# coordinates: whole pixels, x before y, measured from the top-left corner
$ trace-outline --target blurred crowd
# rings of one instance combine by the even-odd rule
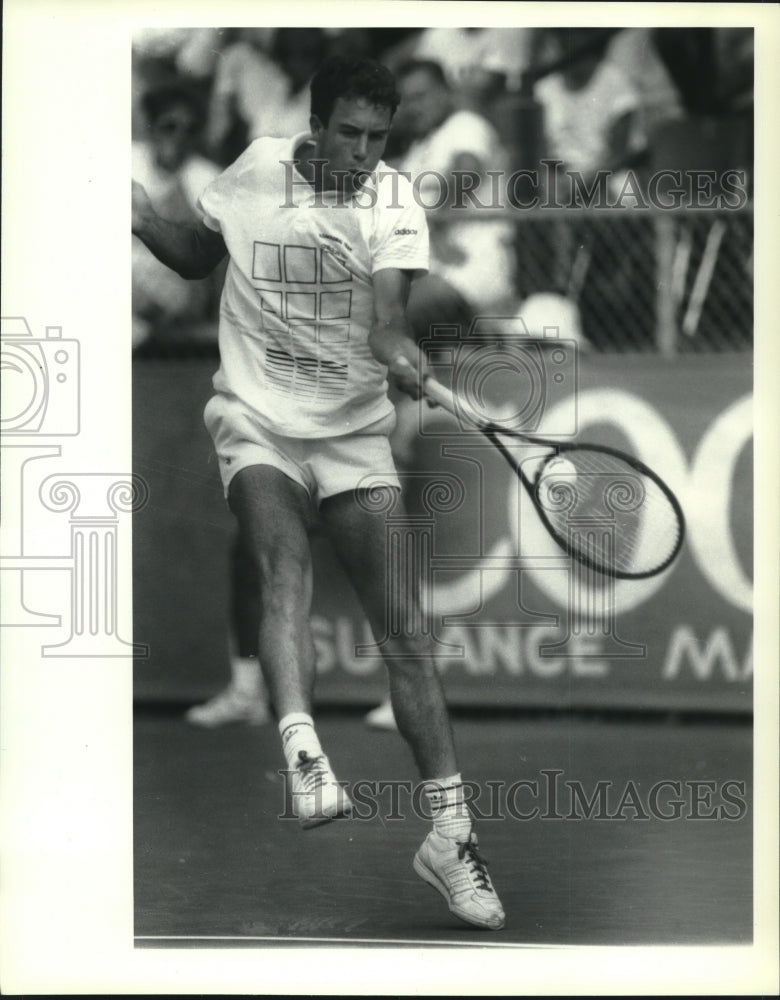
[[[552,158],[588,179],[601,169],[610,171],[610,185],[619,185],[627,170],[644,181],[657,169],[746,169],[752,167],[753,53],[752,28],[618,29],[429,28],[423,29],[216,28],[212,29],[152,29],[136,34],[133,52],[133,177],[143,183],[160,213],[176,220],[193,214],[200,190],[258,136],[290,136],[309,129],[309,81],[324,58],[335,53],[369,55],[396,71],[402,100],[384,159],[392,166],[413,172],[468,170],[480,178],[481,201],[490,201],[491,171],[536,170],[542,158]],[[513,224],[496,217],[461,227],[441,213],[431,218],[431,270],[441,285],[429,288],[418,318],[422,328],[434,313],[439,322],[458,322],[479,311],[513,316],[521,306],[516,280],[516,240]],[[213,340],[220,275],[201,283],[181,282],[133,240],[134,344]],[[573,256],[566,290],[571,300],[583,280],[591,250]]]

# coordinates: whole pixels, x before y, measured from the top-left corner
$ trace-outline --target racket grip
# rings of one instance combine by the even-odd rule
[[[453,393],[430,375],[426,375],[424,379],[423,390],[426,397],[450,412],[455,414],[455,403]]]

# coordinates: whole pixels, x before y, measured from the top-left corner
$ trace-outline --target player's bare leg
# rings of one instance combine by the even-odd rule
[[[388,635],[387,650],[393,656],[386,661],[390,677],[390,690],[399,730],[410,746],[422,778],[438,778],[456,773],[457,765],[453,737],[440,679],[428,651],[427,642],[419,636],[410,636],[402,628],[397,635]],[[380,642],[385,636],[388,593],[397,593],[397,588],[388,587],[384,514],[373,512],[356,501],[353,493],[342,493],[325,500],[321,507],[322,518],[328,528],[336,551],[360,597],[375,635]],[[417,595],[409,595],[413,601]]]
[[[411,747],[422,779],[430,779],[424,786],[435,826],[413,859],[415,872],[442,894],[452,912],[466,922],[487,929],[500,929],[504,924],[504,913],[481,856],[464,796],[461,776],[457,769],[455,746],[441,683],[425,638],[411,634],[403,619],[417,599],[417,593],[405,593],[400,581],[387,581],[385,514],[372,512],[351,493],[341,493],[324,501],[321,510],[338,554],[358,592],[377,641],[385,643],[392,701],[399,730]],[[390,620],[402,622],[395,636],[385,628],[389,613]]]
[[[258,652],[272,699],[280,718],[290,712],[310,712],[314,679],[314,648],[309,625],[312,585],[311,557],[307,532],[310,524],[309,499],[305,489],[273,466],[259,465],[241,469],[231,481],[228,500],[230,508],[238,519],[242,542],[247,548],[257,569],[260,606]]]
[[[279,720],[279,728],[290,774],[293,809],[304,827],[313,826],[351,810],[351,802],[337,783],[315,731],[311,711],[315,671],[315,655],[309,620],[312,591],[312,569],[308,535],[311,517],[307,491],[275,467],[259,464],[239,471],[230,483],[228,502],[238,520],[242,540],[256,566],[259,595],[259,616],[258,655]]]

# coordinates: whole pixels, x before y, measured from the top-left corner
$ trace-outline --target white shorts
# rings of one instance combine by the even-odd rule
[[[242,402],[234,397],[218,394],[209,400],[204,411],[204,421],[214,443],[226,498],[230,482],[237,472],[246,467],[257,465],[269,465],[278,469],[307,490],[312,501],[317,504],[328,497],[340,493],[381,484],[400,488],[388,439],[396,422],[395,411],[355,433],[323,438],[300,439],[277,435],[265,428]]]

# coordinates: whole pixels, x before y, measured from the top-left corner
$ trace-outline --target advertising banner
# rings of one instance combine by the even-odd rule
[[[752,432],[751,369],[744,356],[675,359],[600,357],[580,362],[575,418],[580,438],[625,449],[659,472],[677,494],[687,517],[687,538],[681,555],[665,573],[645,580],[610,580],[575,569],[547,535],[519,480],[481,435],[463,436],[441,412],[421,415],[423,431],[411,468],[402,478],[413,501],[408,531],[410,545],[429,546],[433,645],[450,700],[462,704],[750,709],[752,668]],[[330,582],[319,588],[314,623],[322,679],[320,689],[346,700],[351,688],[383,674],[382,664],[370,654],[371,636],[345,591],[332,585],[336,572],[323,552],[319,578]],[[544,426],[561,426],[569,399],[553,401]]]
[[[752,354],[662,358],[632,355],[580,357],[568,377],[577,379],[577,393],[560,394],[531,384],[525,400],[537,397],[540,432],[568,434],[628,451],[661,474],[678,496],[687,520],[686,540],[678,559],[660,575],[642,580],[609,580],[575,567],[548,536],[517,477],[481,435],[467,434],[440,410],[418,409],[412,418],[420,428],[400,475],[408,501],[405,516],[385,512],[394,572],[420,572],[436,662],[452,705],[745,711],[752,709]],[[216,690],[225,678],[227,554],[233,529],[219,492],[216,469],[207,459],[209,442],[196,434],[201,467],[192,472],[195,454],[181,455],[181,430],[151,418],[147,407],[142,441],[136,421],[138,472],[160,473],[161,498],[136,517],[136,639],[150,643],[151,657],[137,664],[137,697],[165,697]],[[318,663],[318,700],[366,704],[384,695],[387,685],[381,642],[375,643],[357,601],[324,536],[314,534],[315,590],[312,622]],[[178,590],[173,602],[186,621],[161,614],[162,600],[149,601],[149,578],[137,560],[143,550],[155,563],[153,588],[161,594],[170,571],[157,564],[173,537],[152,522],[181,489],[182,476],[202,494],[200,513],[188,503],[183,522],[169,523],[186,563],[175,570]],[[151,456],[165,453],[164,436],[176,441],[180,472]],[[198,384],[199,406],[208,398],[202,372],[191,366],[190,389]],[[506,400],[512,378],[490,384],[497,398]],[[136,371],[138,401],[152,368]],[[188,562],[213,547],[215,556],[199,567]],[[207,610],[195,587],[205,584],[211,596]],[[187,633],[176,659],[171,635]],[[176,395],[188,396],[186,385],[178,379]],[[188,663],[186,674],[180,662],[183,649]]]

